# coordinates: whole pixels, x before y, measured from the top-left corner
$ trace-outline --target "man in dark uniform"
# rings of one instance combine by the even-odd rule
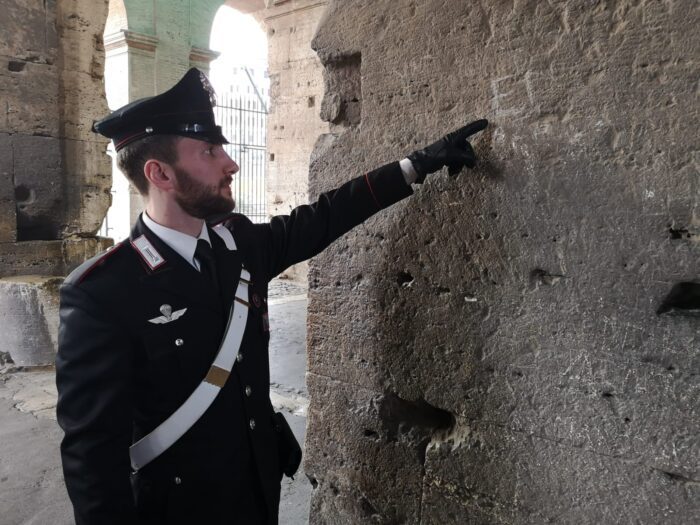
[[[78,524],[184,523],[229,524],[277,523],[282,469],[269,391],[267,288],[269,281],[290,266],[316,255],[339,237],[375,213],[412,194],[411,183],[424,181],[426,175],[447,166],[452,173],[475,164],[475,155],[466,138],[488,124],[479,120],[400,161],[381,167],[320,196],[316,203],[296,208],[287,216],[276,216],[268,224],[256,224],[236,213],[229,183],[240,168],[221,147],[228,142],[213,119],[213,92],[202,72],[192,68],[170,91],[127,105],[94,125],[94,130],[114,140],[121,169],[145,198],[145,211],[134,226],[131,237],[78,267],[61,287],[59,346],[57,359],[58,421],[65,433],[61,448],[65,480]],[[204,219],[223,214],[223,220],[208,224]]]

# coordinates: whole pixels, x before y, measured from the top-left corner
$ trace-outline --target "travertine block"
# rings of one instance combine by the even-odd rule
[[[4,1],[2,8],[2,23],[0,27],[0,55],[10,56],[20,61],[48,63],[53,63],[57,55],[57,41],[55,7],[56,1],[47,2],[42,0]]]
[[[15,195],[18,213],[17,220],[18,240],[51,240],[58,239],[65,212],[63,200],[64,190],[64,175],[61,146],[61,142],[58,138],[16,134],[11,137],[15,159],[14,174]]]
[[[325,118],[340,125],[318,141],[312,157],[309,187],[312,197],[357,173],[401,157],[475,118],[488,117],[491,127],[472,140],[480,165],[455,177],[433,174],[412,198],[378,214],[311,261],[309,288],[309,364],[311,372],[346,388],[393,394],[403,400],[419,399],[452,415],[458,423],[444,434],[432,432],[425,465],[408,475],[423,478],[421,511],[408,517],[407,523],[596,523],[624,521],[693,523],[696,519],[700,386],[698,375],[697,317],[656,315],[656,310],[674,282],[700,280],[697,212],[699,201],[694,123],[700,116],[692,67],[700,10],[687,4],[619,2],[592,7],[584,2],[544,3],[397,2],[331,2],[313,43],[326,69]],[[369,517],[358,507],[338,506],[333,492],[316,492],[313,507],[321,522],[392,522],[390,512]],[[367,463],[383,476],[406,479],[389,458],[345,448],[314,459],[316,471],[334,471],[338,461]],[[330,395],[313,395],[309,437],[346,428]],[[361,103],[359,126],[342,116],[343,100]],[[369,473],[347,481],[346,492],[360,491],[373,477]],[[366,401],[348,396],[345,414],[365,413]],[[360,55],[358,74],[343,65]],[[414,495],[399,499],[413,506]],[[392,451],[392,441],[379,446]]]
[[[57,347],[59,298],[58,290],[63,278],[39,276],[20,276],[0,279],[0,325],[3,335],[0,339],[0,352],[9,354],[16,366],[37,366],[53,364]]]
[[[56,66],[39,63],[25,63],[21,71],[12,71],[10,65],[14,59],[7,56],[0,55],[0,97],[3,101],[3,117],[0,117],[0,131],[15,133],[34,134],[42,136],[58,136],[60,127],[59,80],[59,72]]]
[[[13,152],[10,134],[0,133],[0,243],[9,242],[14,242],[16,239],[16,218],[15,191],[13,181]]]
[[[113,239],[97,237],[83,239],[77,238],[60,241],[30,241],[14,243],[0,243],[0,278],[6,277],[26,275],[66,276],[84,261],[105,250],[113,244]]]

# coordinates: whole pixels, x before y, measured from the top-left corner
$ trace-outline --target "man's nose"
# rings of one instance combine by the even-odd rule
[[[226,168],[226,173],[233,175],[240,171],[240,168],[238,164],[225,152],[226,159],[225,170]]]

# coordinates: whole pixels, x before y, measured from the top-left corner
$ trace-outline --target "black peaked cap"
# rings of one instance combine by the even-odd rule
[[[178,135],[206,141],[215,144],[228,144],[229,142],[222,134],[221,127],[216,125],[213,110],[215,103],[214,92],[205,74],[196,68],[191,68],[176,85],[162,94],[137,100],[122,107],[101,120],[94,122],[92,130],[113,140],[117,152],[128,144],[152,135]]]

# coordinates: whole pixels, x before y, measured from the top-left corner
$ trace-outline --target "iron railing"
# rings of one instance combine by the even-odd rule
[[[222,128],[223,135],[231,142],[224,148],[240,167],[240,172],[233,176],[232,190],[236,203],[236,211],[245,215],[255,222],[263,222],[267,220],[266,209],[266,148],[267,126],[267,109],[262,101],[256,98],[235,96],[231,93],[217,94],[217,104],[214,110],[217,122]]]

